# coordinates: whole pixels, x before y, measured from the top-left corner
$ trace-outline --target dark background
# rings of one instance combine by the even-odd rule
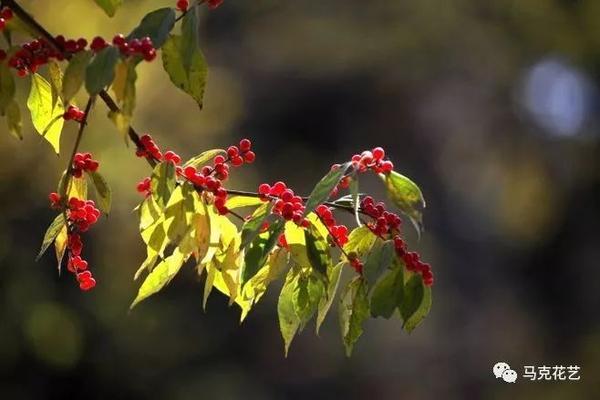
[[[246,136],[253,139],[258,157],[255,166],[237,171],[231,185],[241,189],[255,189],[259,182],[284,179],[299,192],[307,193],[330,165],[366,148],[383,145],[399,170],[419,182],[427,200],[426,233],[419,243],[408,227],[409,244],[432,263],[436,277],[432,313],[411,336],[402,331],[400,320],[370,320],[350,360],[344,356],[335,314],[330,315],[318,338],[310,325],[293,343],[288,359],[284,359],[276,312],[277,286],[240,327],[237,312],[219,293],[210,297],[207,314],[201,309],[202,283],[188,267],[163,291],[129,313],[127,308],[138,288],[131,278],[145,256],[133,208],[139,200],[134,184],[149,172],[106,119],[104,105],[97,104],[82,149],[93,151],[114,191],[115,211],[88,234],[85,251],[99,283],[93,292],[81,293],[69,276],[57,277],[52,255],[33,262],[44,232],[54,214],[47,206],[47,193],[54,190],[75,133],[73,124],[65,129],[59,159],[27,123],[23,143],[16,142],[0,127],[0,397],[4,399],[80,398],[223,399],[337,398],[412,399],[581,399],[598,397],[600,366],[600,146],[598,130],[598,87],[600,79],[600,3],[596,0],[425,0],[227,1],[219,10],[202,13],[202,43],[211,69],[204,109],[200,112],[189,98],[172,87],[159,61],[140,66],[135,128],[150,132],[163,147],[178,150],[185,159],[207,148],[224,147]],[[21,2],[52,31],[78,37],[129,31],[146,12],[175,1],[127,1],[114,20],[106,17],[88,0],[30,1]],[[580,382],[528,382],[521,378],[512,386],[496,380],[490,370],[495,362],[506,361],[521,375],[524,365],[580,365]],[[376,179],[364,181],[361,189],[384,197]],[[18,87],[24,101],[28,91],[28,78]]]

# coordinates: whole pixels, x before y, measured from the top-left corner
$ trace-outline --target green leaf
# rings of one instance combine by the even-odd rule
[[[345,261],[342,261],[332,268],[328,269],[328,285],[327,289],[326,296],[323,296],[319,302],[318,309],[317,319],[316,324],[316,332],[318,336],[319,330],[332,304],[336,294]]]
[[[249,196],[241,196],[235,195],[227,198],[226,206],[228,210],[233,210],[238,208],[251,207],[261,205],[265,203],[264,201],[257,197]]]
[[[110,85],[113,81],[115,77],[115,67],[120,57],[119,50],[114,47],[110,46],[98,52],[86,68],[85,77],[85,83],[86,89],[90,95],[96,95]]]
[[[55,107],[58,100],[62,91],[63,79],[63,73],[57,61],[53,60],[48,63],[48,69],[50,78],[52,101],[52,106]]]
[[[189,72],[193,63],[193,60],[196,54],[199,50],[199,37],[197,13],[192,10],[186,14],[183,19],[181,31],[182,40],[181,45],[181,50],[182,64],[185,71]]]
[[[371,286],[375,283],[380,276],[391,264],[395,255],[394,243],[390,240],[384,242],[380,240],[377,240],[368,256],[364,265],[363,272],[368,284]]]
[[[203,152],[187,161],[183,166],[184,169],[189,166],[191,166],[198,169],[208,162],[213,160],[214,157],[221,154],[226,154],[226,151],[222,149],[212,149]]]
[[[402,303],[399,308],[402,317],[404,321],[403,328],[409,333],[415,329],[428,314],[431,308],[432,299],[431,292],[431,287],[424,285],[421,276],[417,274],[413,274],[408,280],[405,285]]]
[[[8,106],[6,110],[7,123],[9,132],[13,136],[18,139],[23,139],[22,132],[22,121],[20,109],[18,104],[16,101],[12,101]]]
[[[301,274],[297,280],[297,284],[294,290],[294,295],[293,300],[294,310],[300,322],[299,330],[302,330],[306,324],[312,317],[316,311],[325,291],[323,280],[315,275],[311,273],[309,274]]]
[[[278,315],[280,330],[284,341],[285,355],[287,357],[290,345],[294,337],[300,326],[300,321],[294,309],[294,293],[297,280],[297,276],[294,269],[290,269],[286,278],[286,281],[280,293],[278,304]]]
[[[259,233],[261,229],[264,222],[266,222],[271,213],[273,206],[272,202],[268,202],[256,209],[252,215],[249,220],[245,221],[242,227],[241,238],[242,239],[240,247],[242,249],[249,245],[255,238]]]
[[[38,133],[43,134],[50,123],[52,123],[52,127],[45,133],[44,138],[50,143],[57,154],[59,153],[60,143],[60,138],[64,121],[60,118],[64,113],[64,108],[61,100],[58,99],[55,106],[52,105],[52,89],[50,84],[39,74],[32,74],[31,89],[27,103],[29,110],[30,110],[33,124]]]
[[[314,188],[306,202],[304,214],[305,216],[316,208],[320,204],[328,200],[332,191],[339,183],[352,163],[351,162],[347,162],[336,169],[328,172],[319,182]]]
[[[158,205],[162,208],[164,208],[168,201],[176,185],[176,179],[175,168],[173,164],[169,162],[162,162],[154,168],[151,178],[151,191]]]
[[[7,109],[14,99],[16,90],[15,85],[14,78],[10,70],[4,61],[3,63],[0,63],[0,114],[5,115]]]
[[[110,17],[114,16],[119,6],[122,4],[123,0],[94,0],[97,5]]]
[[[267,231],[256,236],[252,241],[246,251],[244,258],[244,264],[241,273],[240,283],[242,287],[264,266],[271,251],[276,245],[279,235],[283,232],[284,224],[283,220],[278,219],[270,225]]]
[[[308,258],[313,269],[319,272],[323,277],[327,277],[327,270],[333,264],[328,243],[325,237],[323,237],[314,224],[311,223],[305,230],[305,238]]]
[[[151,12],[144,16],[139,25],[128,35],[127,39],[130,40],[135,38],[140,39],[146,37],[150,37],[155,48],[158,49],[162,47],[174,26],[176,18],[175,10],[172,8],[162,8]]]
[[[362,324],[369,316],[369,304],[366,285],[360,277],[357,277],[348,283],[342,294],[339,309],[339,318],[342,336],[346,351],[348,357],[352,354],[353,347],[363,332]]]
[[[41,248],[35,260],[38,261],[48,248],[54,241],[61,231],[66,225],[66,222],[63,214],[61,212],[54,220],[50,225],[46,231],[43,240]]]
[[[146,278],[138,290],[138,294],[130,307],[131,309],[140,302],[159,291],[173,279],[190,256],[194,248],[195,238],[194,240],[195,228],[192,224],[188,229],[184,237],[179,244],[174,250],[172,254],[154,268],[150,274]]]
[[[354,253],[353,254],[360,258],[369,252],[376,240],[377,236],[373,234],[367,226],[363,226],[354,229],[349,235],[348,241],[344,246],[344,251],[348,254]]]
[[[388,195],[397,207],[405,214],[409,217],[419,235],[423,232],[422,211],[426,206],[425,200],[419,187],[411,180],[407,177],[394,171],[387,175],[380,174],[381,179],[383,180],[386,186]]]
[[[396,258],[392,269],[386,272],[386,273],[377,283],[373,289],[373,293],[371,299],[371,313],[373,317],[382,317],[389,319],[393,314],[396,308],[401,304],[403,296],[404,282],[403,267]]]
[[[120,110],[118,116],[115,120],[117,127],[126,139],[129,129],[136,103],[136,86],[137,74],[135,68],[135,63],[130,59],[118,63],[115,70],[115,77],[112,86],[113,91],[117,100]]]
[[[112,197],[112,192],[106,180],[100,173],[96,172],[88,172],[88,174],[92,180],[93,183],[96,190],[98,205],[101,211],[102,211],[106,214],[110,213]]]
[[[84,82],[86,74],[87,67],[92,57],[92,52],[88,51],[82,51],[75,54],[70,60],[64,74],[62,88],[62,94],[63,100],[67,103],[77,94]]]
[[[203,99],[208,72],[207,64],[203,55],[199,48],[196,48],[194,52],[184,58],[183,51],[183,40],[181,36],[175,35],[171,35],[163,47],[162,54],[163,67],[174,85],[192,97],[201,109],[203,105]],[[188,57],[192,57],[188,69],[184,64],[184,59]]]

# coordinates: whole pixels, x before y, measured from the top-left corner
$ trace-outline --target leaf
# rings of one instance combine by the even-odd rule
[[[362,324],[369,316],[369,305],[366,286],[360,277],[357,277],[348,283],[342,294],[339,309],[339,318],[342,336],[348,358],[351,355],[353,347],[363,332]]]
[[[290,345],[300,325],[300,321],[294,309],[294,304],[293,302],[295,287],[297,281],[297,277],[293,269],[291,269],[286,277],[286,281],[280,293],[278,304],[278,314],[280,331],[284,341],[285,357],[287,357]]]
[[[112,197],[112,192],[106,180],[100,173],[96,172],[88,172],[96,190],[98,206],[99,206],[100,210],[106,214],[110,213]]]
[[[261,205],[265,203],[264,201],[257,197],[247,196],[242,196],[235,195],[227,198],[226,206],[228,210],[233,210],[238,208],[251,207]]]
[[[199,50],[199,41],[198,20],[196,10],[191,10],[190,12],[186,13],[183,19],[181,31],[181,49],[182,65],[187,74],[189,79],[189,72],[193,63],[194,57]]]
[[[317,229],[314,224],[311,223],[304,231],[308,258],[313,269],[319,272],[323,277],[327,277],[327,270],[333,264],[327,240],[321,234]]]
[[[332,304],[336,294],[345,261],[342,261],[332,268],[328,269],[328,285],[327,289],[326,296],[323,296],[319,302],[318,309],[317,319],[316,324],[316,332],[318,336],[319,330]]]
[[[64,74],[62,88],[62,94],[63,100],[67,103],[77,94],[84,82],[86,74],[87,67],[92,57],[92,52],[88,51],[82,51],[75,54],[70,60]]]
[[[192,97],[201,109],[203,105],[203,98],[207,79],[208,71],[207,63],[200,49],[196,48],[191,57],[190,65],[188,69],[184,66],[184,61],[182,43],[182,37],[177,35],[171,35],[162,48],[162,55],[163,67],[174,85]]]
[[[187,161],[183,166],[184,169],[189,166],[193,166],[195,168],[199,168],[210,161],[215,157],[220,154],[226,154],[226,151],[222,149],[212,149],[203,152]]]
[[[155,267],[146,278],[138,290],[138,294],[130,307],[131,309],[140,302],[159,291],[171,281],[191,254],[194,248],[194,236],[195,228],[192,224],[186,232],[185,236],[174,250],[173,253]]]
[[[395,255],[394,243],[390,240],[384,242],[380,240],[377,240],[367,258],[363,269],[363,273],[367,281],[370,286],[374,285],[377,280],[383,272],[390,266]]]
[[[409,217],[419,235],[423,232],[422,211],[426,206],[425,200],[419,187],[411,180],[407,177],[392,170],[388,175],[380,174],[381,179],[384,181],[387,191],[389,197],[400,210]]]
[[[241,295],[243,299],[250,302],[250,305],[254,305],[261,299],[269,284],[280,277],[288,263],[289,259],[289,254],[284,248],[277,248],[271,252],[266,263],[255,276],[250,279],[243,287]]]
[[[68,242],[68,230],[65,224],[55,239],[54,243],[55,247],[55,253],[57,261],[57,270],[60,275],[62,262],[66,250]]]
[[[16,90],[15,85],[14,78],[11,72],[6,63],[2,62],[0,65],[0,114],[5,115],[7,109],[14,99]]]
[[[344,246],[344,251],[349,254],[353,253],[360,258],[369,252],[376,240],[377,236],[373,234],[367,226],[363,226],[354,229],[349,235],[348,241]]]
[[[431,308],[432,299],[431,294],[431,287],[424,285],[421,276],[416,273],[409,278],[404,287],[404,293],[402,302],[399,308],[402,317],[404,321],[403,328],[409,333],[413,331],[428,314]]]
[[[63,74],[61,69],[59,65],[56,61],[53,60],[48,63],[48,69],[50,78],[52,101],[52,106],[55,107],[58,100],[62,91],[63,79]]]
[[[135,38],[140,39],[146,37],[150,37],[155,48],[158,49],[162,47],[174,26],[176,18],[175,10],[172,8],[162,8],[151,12],[144,16],[139,25],[128,35],[127,40],[130,40]]]
[[[393,314],[398,305],[401,304],[403,296],[404,286],[403,266],[396,259],[391,270],[387,271],[385,275],[377,283],[374,287],[371,299],[371,315],[374,317],[382,317],[389,319]]]
[[[355,172],[352,177],[350,184],[350,189],[352,200],[352,205],[356,223],[358,227],[362,226],[359,214],[360,203],[359,192],[359,183],[358,176]]]
[[[296,264],[306,266],[310,265],[310,262],[308,258],[304,229],[300,227],[292,221],[288,221],[285,225],[285,237],[292,259]]]
[[[60,143],[60,138],[64,121],[61,117],[64,113],[64,108],[61,100],[58,99],[55,106],[52,105],[52,89],[49,83],[39,74],[32,74],[31,89],[27,103],[27,105],[31,113],[32,121],[35,128],[40,134],[44,133],[49,124],[54,120],[56,120],[50,129],[49,128],[43,137],[50,143],[57,154],[59,153]]]
[[[309,320],[310,320],[317,310],[320,301],[325,291],[323,280],[312,273],[308,274],[301,274],[298,279],[294,292],[293,303],[295,312],[300,322],[299,329],[301,331]]]
[[[282,219],[278,219],[271,224],[266,232],[260,234],[253,239],[246,251],[244,259],[244,264],[241,273],[240,283],[242,287],[265,265],[269,254],[276,244],[279,236],[282,232],[284,228],[284,223]]]
[[[94,0],[97,5],[110,17],[114,16],[119,6],[122,4],[123,0]]]
[[[115,67],[120,57],[119,50],[115,47],[109,46],[98,52],[86,68],[85,77],[85,83],[86,89],[90,95],[96,95],[110,85],[113,81],[115,77]]]
[[[346,162],[336,169],[330,171],[317,183],[306,202],[304,214],[305,216],[316,208],[320,204],[326,201],[330,196],[332,191],[339,183],[347,170],[352,164],[351,162]]]
[[[48,248],[54,241],[61,231],[66,225],[66,222],[63,214],[61,212],[54,220],[47,229],[44,236],[41,248],[35,260],[38,261],[42,256]]]
[[[22,121],[20,109],[18,104],[16,101],[12,101],[6,109],[7,122],[9,133],[16,138],[20,140],[24,139],[23,138],[22,133]]]
[[[262,228],[263,224],[271,214],[273,206],[272,201],[264,204],[255,210],[250,219],[249,219],[243,223],[241,235],[242,240],[241,243],[240,248],[244,248],[248,246],[255,238],[259,233]]]
[[[136,86],[137,74],[135,68],[135,63],[129,59],[118,63],[115,70],[115,77],[112,86],[113,91],[117,100],[120,110],[115,121],[117,127],[126,139],[129,129],[136,103]]]
[[[219,272],[216,267],[214,267],[210,265],[208,265],[206,269],[207,270],[207,274],[205,282],[203,297],[203,308],[206,312],[206,306],[208,298],[212,290],[214,283],[216,273]]]
[[[154,168],[151,178],[151,191],[158,205],[162,208],[164,208],[168,201],[176,185],[176,180],[175,168],[173,164],[169,162],[162,162]]]

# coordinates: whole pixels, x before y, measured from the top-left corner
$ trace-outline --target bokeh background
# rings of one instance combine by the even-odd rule
[[[26,121],[22,143],[0,130],[0,399],[126,398],[131,399],[296,399],[312,398],[383,399],[590,399],[598,396],[600,368],[600,152],[598,92],[600,85],[600,2],[596,0],[331,0],[327,1],[227,0],[219,10],[202,12],[201,41],[211,69],[203,111],[171,85],[159,62],[141,64],[135,125],[138,130],[151,133],[164,148],[173,148],[187,158],[207,148],[224,147],[246,136],[254,140],[258,158],[254,166],[236,171],[232,186],[253,190],[259,182],[283,179],[306,194],[334,161],[346,160],[356,151],[383,145],[399,170],[420,183],[429,205],[425,215],[426,233],[419,243],[408,227],[409,242],[433,265],[436,278],[432,313],[411,336],[402,332],[400,321],[370,320],[352,358],[344,357],[335,314],[331,314],[317,338],[310,327],[294,340],[289,357],[285,360],[277,322],[275,289],[239,326],[238,311],[217,293],[210,297],[207,313],[201,309],[202,283],[188,267],[165,290],[129,313],[127,308],[138,288],[132,277],[144,255],[133,208],[139,200],[134,184],[149,173],[146,165],[134,157],[106,116],[105,106],[97,104],[81,148],[93,151],[114,191],[114,212],[88,235],[86,252],[99,283],[92,293],[81,293],[69,276],[58,277],[52,255],[34,263],[41,238],[54,213],[47,206],[47,193],[53,190],[66,161],[65,154],[57,158]],[[109,19],[88,0],[22,1],[51,32],[80,37],[128,32],[146,12],[175,2],[128,0],[115,18]],[[579,365],[582,379],[578,382],[518,382],[511,386],[496,380],[490,371],[496,361],[506,361],[522,375],[524,365]],[[362,190],[385,196],[376,179],[362,181]],[[74,126],[66,127],[61,147],[68,153],[75,134]],[[18,86],[22,100],[29,90],[27,78]]]

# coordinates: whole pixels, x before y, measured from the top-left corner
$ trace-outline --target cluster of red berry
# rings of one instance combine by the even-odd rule
[[[422,262],[420,259],[420,255],[416,252],[407,251],[406,243],[398,236],[394,236],[394,244],[397,255],[405,262],[407,270],[421,274],[424,284],[428,286],[432,285],[434,281],[434,277],[431,268],[430,264]]]
[[[126,57],[131,56],[140,56],[149,62],[154,60],[157,55],[156,50],[150,37],[145,37],[141,39],[136,38],[128,40],[121,34],[116,34],[112,40],[112,44],[119,49],[122,55]],[[98,36],[93,39],[90,48],[94,53],[97,53],[110,45],[104,38]]]
[[[80,178],[84,172],[96,172],[99,166],[98,161],[92,159],[91,153],[77,153],[74,157],[72,167],[72,175],[77,178]]]
[[[218,156],[214,159],[215,167],[205,166],[199,172],[195,167],[191,166],[186,167],[183,171],[183,176],[195,186],[196,190],[203,192],[211,192],[214,196],[214,205],[220,215],[226,215],[229,211],[226,205],[227,196],[228,194],[226,190],[222,185],[222,180],[215,176],[217,165],[225,165]],[[223,180],[227,178],[226,174]]]
[[[152,138],[149,134],[144,134],[140,139],[141,146],[136,151],[136,156],[141,157],[152,159],[156,161],[162,160],[163,155],[158,147]]]
[[[236,167],[241,166],[244,162],[249,164],[255,161],[256,156],[255,154],[251,149],[252,145],[250,139],[243,139],[239,142],[239,146],[232,146],[228,147],[227,152],[228,159],[231,161],[232,166]]]
[[[393,231],[399,231],[402,222],[400,217],[394,213],[386,211],[384,202],[375,203],[371,196],[366,196],[361,200],[360,207],[363,213],[374,219],[374,222],[369,223],[368,225],[375,235],[382,236]]]
[[[335,219],[331,208],[321,203],[315,210],[315,212],[327,228],[330,234],[330,240],[332,240],[332,245],[335,245],[339,247],[343,247],[348,241],[348,230],[347,226],[341,224],[337,224]]]
[[[6,26],[6,23],[13,18],[13,13],[11,9],[7,7],[3,7],[0,11],[0,31],[4,30]]]
[[[266,183],[261,184],[258,189],[258,193],[264,201],[268,201],[275,200],[272,211],[274,214],[281,215],[285,220],[294,221],[298,226],[307,227],[309,223],[303,216],[305,208],[302,198],[294,193],[292,189],[287,187],[287,186],[284,182],[278,181],[272,185],[272,186]]]
[[[186,12],[188,10],[189,6],[189,0],[178,0],[176,4],[176,8],[180,11],[182,12]],[[207,0],[207,2],[208,8],[212,10],[217,8],[218,7],[222,4],[224,0]]]
[[[351,159],[356,169],[360,172],[364,172],[370,169],[371,170],[376,173],[382,173],[386,174],[391,172],[393,170],[394,166],[392,162],[388,160],[384,160],[385,156],[385,152],[383,148],[377,147],[370,151],[368,150],[364,151],[360,154],[353,155]]]
[[[38,69],[40,67],[46,64],[52,59],[62,60],[64,57],[62,53],[58,51],[43,39],[37,39],[24,44],[9,58],[8,63],[9,67],[16,69],[18,76],[23,77],[30,73],[35,73]]]
[[[64,120],[72,120],[78,122],[82,122],[85,116],[85,112],[81,110],[77,107],[76,106],[70,105],[67,109],[63,115]]]

